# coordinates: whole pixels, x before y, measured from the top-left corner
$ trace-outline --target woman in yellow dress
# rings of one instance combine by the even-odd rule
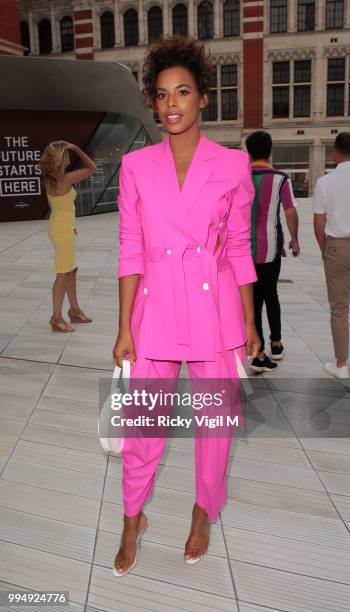
[[[71,323],[87,323],[93,321],[84,314],[78,304],[76,290],[76,277],[77,271],[75,237],[76,233],[75,222],[75,203],[76,192],[73,185],[87,178],[97,170],[93,161],[77,146],[65,141],[57,141],[49,144],[44,150],[40,163],[42,176],[51,212],[48,224],[48,233],[55,250],[55,258],[54,269],[57,275],[52,289],[53,303],[53,314],[49,322],[53,331],[66,333],[74,330],[74,326],[66,322],[62,315],[62,306],[66,292],[70,305],[68,313]],[[69,150],[74,151],[82,160],[84,168],[70,172],[65,171],[70,162]]]

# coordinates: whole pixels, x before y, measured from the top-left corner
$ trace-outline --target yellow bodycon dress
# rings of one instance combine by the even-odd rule
[[[63,273],[73,271],[76,267],[76,256],[75,235],[74,231],[75,227],[75,207],[74,203],[76,195],[76,190],[72,187],[68,193],[64,195],[53,196],[48,194],[47,195],[51,208],[51,212],[48,224],[48,231],[49,237],[53,244],[55,249],[55,258],[54,269],[56,273]]]

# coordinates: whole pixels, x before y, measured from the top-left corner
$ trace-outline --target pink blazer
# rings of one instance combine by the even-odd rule
[[[161,360],[215,360],[215,352],[240,346],[247,341],[242,305],[238,286],[256,281],[255,267],[252,260],[250,239],[251,209],[254,193],[248,155],[238,150],[230,150],[201,136],[181,191],[178,185],[174,160],[168,140],[127,154],[122,159],[119,181],[120,187],[118,202],[120,213],[119,237],[120,243],[118,277],[141,274],[132,314],[131,327],[136,350],[141,349],[146,358]],[[218,240],[220,246],[213,254]]]

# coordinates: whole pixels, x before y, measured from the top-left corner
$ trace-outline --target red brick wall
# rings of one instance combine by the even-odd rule
[[[258,128],[262,127],[263,117],[263,39],[250,39],[244,40],[244,128]]]
[[[19,14],[19,0],[0,0],[0,38],[16,44],[20,44],[20,29],[19,25],[20,21]]]
[[[254,6],[251,0],[244,0],[243,9],[243,50],[244,72],[244,128],[249,129],[254,129],[261,128],[263,123],[263,40],[262,36],[263,28],[263,5]]]

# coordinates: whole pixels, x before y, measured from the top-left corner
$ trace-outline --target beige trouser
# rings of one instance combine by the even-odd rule
[[[330,321],[336,360],[347,361],[349,356],[349,311],[350,289],[350,238],[336,238],[328,236],[326,240],[326,245],[324,253],[324,265],[331,316]]]

